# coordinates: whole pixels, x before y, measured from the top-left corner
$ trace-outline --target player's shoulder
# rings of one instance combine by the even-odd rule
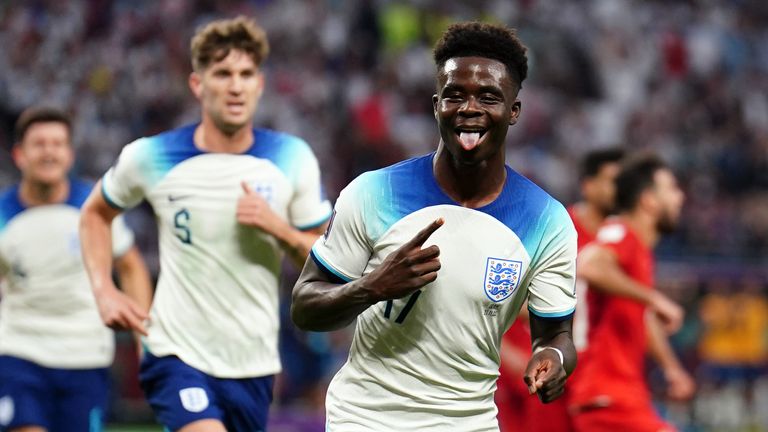
[[[1,230],[17,215],[24,211],[25,209],[19,198],[19,184],[14,184],[0,191],[0,230]]]
[[[264,142],[265,144],[269,144],[288,147],[305,148],[309,148],[308,144],[304,139],[292,134],[267,128],[253,128],[254,138],[255,142]]]
[[[313,152],[309,144],[303,139],[297,136],[288,133],[265,128],[253,128],[254,143],[246,153],[252,156],[283,162],[285,160],[294,160],[312,155]]]
[[[599,243],[608,244],[617,244],[624,243],[631,240],[631,233],[626,224],[614,219],[610,219],[602,224],[598,230],[596,238]]]
[[[185,144],[191,142],[194,136],[194,132],[198,125],[196,124],[190,124],[164,131],[154,135],[151,135],[137,141],[142,140],[146,142],[163,144],[167,145],[172,144],[176,144],[183,141]]]
[[[180,152],[189,153],[200,153],[201,151],[196,148],[194,144],[194,132],[198,124],[190,124],[153,135],[141,138],[133,142],[137,147],[142,147],[151,148],[158,154],[171,154]]]
[[[430,180],[425,177],[432,174],[431,168],[432,154],[410,158],[394,164],[378,169],[363,173],[353,180],[349,185],[354,189],[359,189],[371,191],[394,190],[401,191],[426,189],[424,182]]]
[[[265,128],[253,128],[254,144],[243,154],[254,158],[269,160],[292,179],[300,176],[317,163],[312,148],[305,140],[297,136],[287,133]]]
[[[541,187],[531,180],[507,166],[507,182],[506,187],[513,199],[511,200],[516,208],[529,218],[538,218],[545,217],[556,224],[564,224],[569,226],[573,226],[572,221],[567,209],[562,203]]]
[[[138,138],[124,147],[115,164],[127,163],[139,168],[139,172],[147,173],[154,172],[166,172],[172,167],[188,159],[203,154],[194,144],[194,132],[197,125],[191,124],[154,135]]]
[[[70,189],[66,204],[75,207],[79,209],[83,204],[89,195],[94,186],[94,183],[83,179],[75,178],[70,178],[69,182],[70,184]]]

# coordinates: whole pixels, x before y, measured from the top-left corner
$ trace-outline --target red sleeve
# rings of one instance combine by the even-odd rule
[[[631,258],[634,250],[633,241],[633,237],[631,233],[625,225],[618,223],[609,223],[602,226],[599,230],[596,237],[596,243],[609,249],[614,253],[621,267],[625,269]]]

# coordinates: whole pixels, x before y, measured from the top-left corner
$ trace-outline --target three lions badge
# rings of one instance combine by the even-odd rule
[[[488,298],[494,302],[500,302],[511,296],[519,286],[522,267],[522,261],[508,260],[489,257],[487,261],[484,284],[484,289]]]

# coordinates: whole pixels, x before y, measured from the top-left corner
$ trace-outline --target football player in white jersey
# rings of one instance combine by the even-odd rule
[[[100,430],[108,398],[108,368],[114,356],[114,334],[101,321],[83,264],[78,236],[79,209],[92,189],[92,184],[67,177],[75,158],[71,142],[71,124],[67,115],[59,110],[41,107],[27,109],[17,121],[13,157],[22,174],[21,182],[0,193],[0,359],[0,430],[20,432]],[[150,278],[140,254],[133,245],[133,234],[119,218],[112,223],[113,247],[104,254],[109,262],[113,256],[122,288],[139,299],[137,309],[148,308],[149,298],[141,296],[151,289]]]
[[[254,115],[265,83],[261,65],[269,50],[265,32],[252,20],[240,17],[215,21],[200,29],[191,41],[192,70],[188,85],[201,104],[202,122],[137,140],[125,147],[115,165],[106,173],[86,204],[81,224],[84,254],[103,320],[111,326],[131,328],[147,333],[139,380],[159,421],[171,430],[216,432],[225,430],[251,432],[265,430],[274,374],[281,368],[278,352],[278,282],[282,258],[286,253],[302,264],[331,215],[331,205],[322,195],[318,163],[307,142],[290,135],[252,126]],[[109,279],[110,263],[103,257],[111,242],[107,224],[125,208],[134,206],[145,199],[152,205],[158,221],[160,253],[160,274],[149,318],[145,323],[132,300],[116,290]]]
[[[526,49],[511,29],[487,24],[465,23],[451,25],[433,50],[437,69],[437,94],[433,96],[434,113],[441,136],[436,152],[359,176],[340,194],[329,229],[315,244],[293,293],[292,318],[301,329],[324,331],[344,327],[358,318],[349,358],[330,384],[326,402],[328,431],[498,431],[493,395],[498,375],[501,337],[516,317],[524,300],[528,300],[534,353],[524,375],[530,393],[537,393],[544,403],[561,396],[567,375],[575,368],[576,356],[571,337],[571,318],[576,304],[574,280],[577,235],[564,207],[538,187],[505,165],[505,139],[509,125],[515,124],[522,109],[517,94],[527,73]]]

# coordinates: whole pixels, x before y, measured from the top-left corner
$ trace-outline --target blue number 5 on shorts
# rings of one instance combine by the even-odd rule
[[[272,399],[273,376],[238,379],[223,379],[210,376],[186,364],[175,356],[156,357],[146,350],[141,364],[139,380],[146,396],[160,423],[174,431],[195,421],[206,419],[219,419],[230,432],[260,432],[266,429],[268,409]]]

